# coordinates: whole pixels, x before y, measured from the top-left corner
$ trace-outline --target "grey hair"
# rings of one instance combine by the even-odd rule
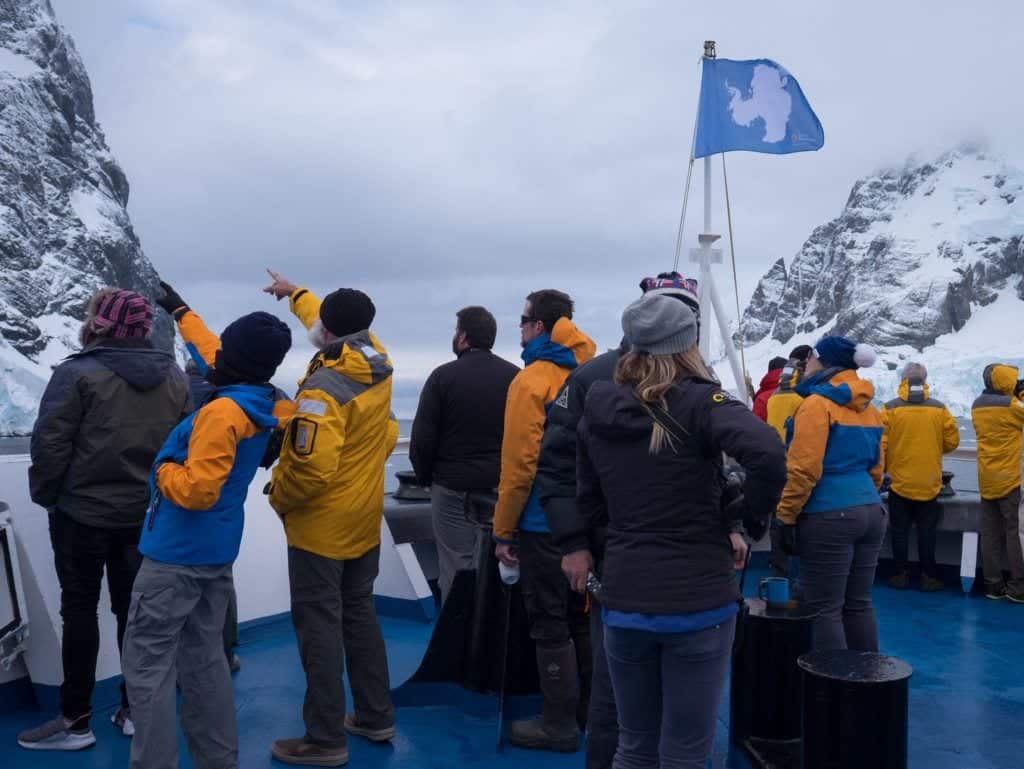
[[[912,361],[906,364],[901,375],[903,379],[918,378],[923,382],[927,380],[927,369],[923,363]]]

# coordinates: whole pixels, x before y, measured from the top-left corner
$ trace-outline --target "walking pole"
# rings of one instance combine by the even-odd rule
[[[504,742],[504,730],[503,726],[506,689],[507,668],[509,645],[509,638],[511,619],[512,591],[514,585],[518,582],[519,576],[518,567],[507,567],[499,561],[499,570],[503,586],[502,591],[506,606],[504,628],[504,638],[500,677],[497,722],[497,730],[496,751],[499,753],[503,752]]]

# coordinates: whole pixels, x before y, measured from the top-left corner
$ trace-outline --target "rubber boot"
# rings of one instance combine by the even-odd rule
[[[571,640],[552,647],[537,646],[536,653],[543,703],[541,716],[532,719],[513,722],[510,729],[509,742],[519,747],[560,752],[575,752],[579,746],[579,731],[576,721],[576,710],[579,698],[579,682],[575,646]]]

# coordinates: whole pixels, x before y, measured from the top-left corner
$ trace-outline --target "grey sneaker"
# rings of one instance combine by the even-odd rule
[[[84,729],[74,729],[75,721],[65,718],[62,714],[38,727],[21,732],[18,736],[18,744],[23,748],[35,750],[50,750],[73,751],[91,747],[96,741],[94,734],[88,727]]]
[[[390,741],[395,736],[395,730],[394,725],[387,727],[374,729],[358,724],[353,714],[349,713],[345,715],[344,723],[344,727],[349,734],[360,736],[375,742],[381,742]]]
[[[135,730],[133,722],[131,718],[131,713],[130,709],[122,706],[111,716],[111,721],[118,730],[125,736],[130,737],[134,736]]]

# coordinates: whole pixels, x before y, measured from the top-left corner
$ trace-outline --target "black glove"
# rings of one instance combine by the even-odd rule
[[[773,525],[779,526],[780,532],[779,544],[784,553],[791,556],[797,556],[799,551],[797,539],[797,526],[785,524],[777,519]]]
[[[177,292],[168,284],[161,280],[159,285],[164,292],[163,297],[156,300],[156,303],[169,314],[174,315],[176,311],[182,309],[189,309],[187,304]]]

